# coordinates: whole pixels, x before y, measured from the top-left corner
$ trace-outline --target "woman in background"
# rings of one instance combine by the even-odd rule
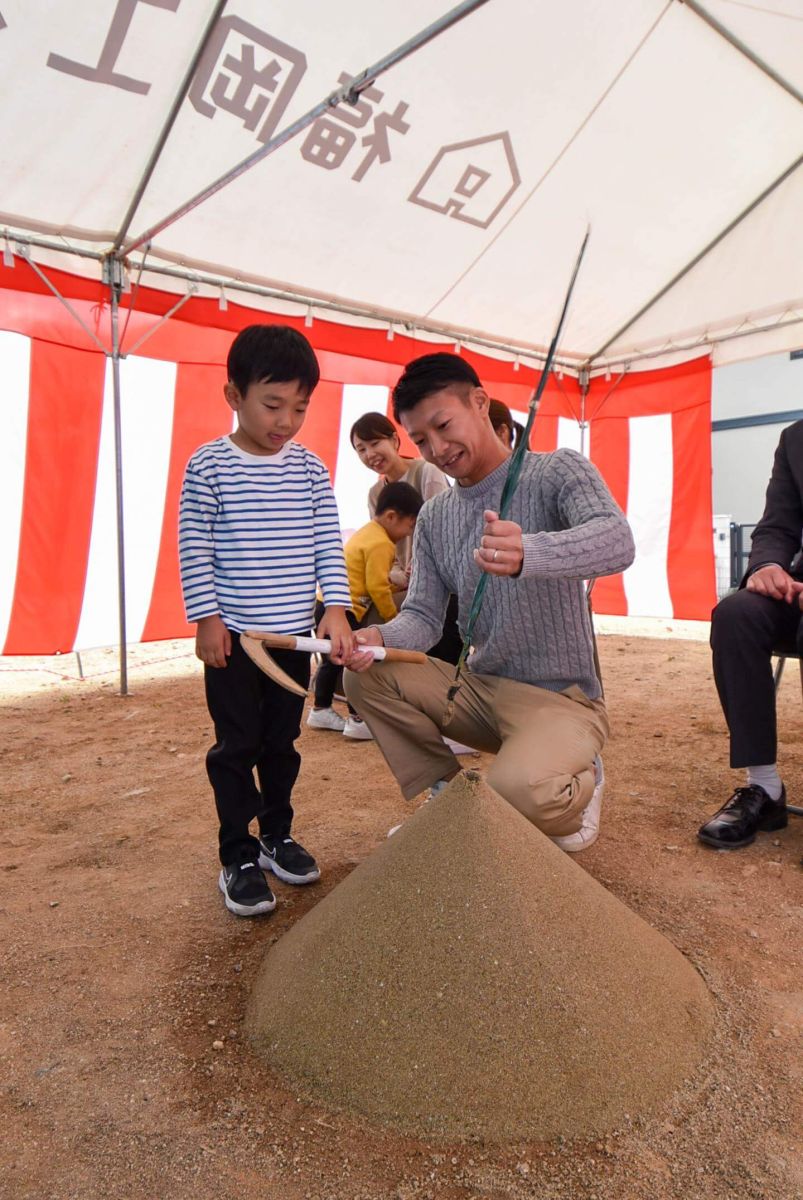
[[[350,434],[351,443],[362,463],[381,477],[368,492],[368,506],[370,519],[375,517],[377,499],[386,483],[403,482],[414,487],[425,502],[450,486],[447,476],[436,467],[420,458],[409,458],[401,455],[399,433],[386,415],[376,412],[369,412],[358,419],[352,427]],[[394,588],[406,592],[410,576],[412,549],[412,536],[397,544],[395,564],[390,577]]]
[[[524,432],[524,427],[518,422],[514,420],[508,407],[502,402],[496,399],[491,399],[489,407],[489,418],[498,438],[507,449],[514,450],[518,445]]]

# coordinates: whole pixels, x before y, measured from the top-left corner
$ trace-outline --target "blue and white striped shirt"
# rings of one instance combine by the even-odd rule
[[[179,559],[187,619],[193,622],[217,613],[231,630],[263,629],[286,634],[309,630],[314,621],[317,582],[320,586],[325,604],[351,606],[337,508],[326,467],[319,458],[298,443],[289,442],[275,455],[256,456],[241,450],[226,435],[201,447],[191,458],[186,469],[179,510]]]

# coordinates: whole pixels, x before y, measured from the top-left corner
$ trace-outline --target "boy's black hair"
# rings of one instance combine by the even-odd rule
[[[387,416],[378,412],[369,412],[360,417],[351,427],[349,438],[352,446],[356,437],[363,441],[370,441],[393,437],[398,435],[398,431]]]
[[[376,504],[375,516],[379,516],[387,511],[392,510],[402,516],[410,516],[417,517],[423,504],[422,496],[413,486],[404,482],[399,481],[386,484],[379,494]]]
[[[482,386],[479,378],[473,367],[458,355],[447,353],[432,353],[418,358],[408,363],[393,390],[393,416],[399,421],[400,414],[413,408],[426,397],[452,385]]]
[[[231,344],[227,359],[228,378],[243,397],[252,383],[268,380],[276,383],[297,381],[308,396],[319,382],[320,370],[314,350],[305,336],[291,327],[277,324],[255,324],[242,329]]]

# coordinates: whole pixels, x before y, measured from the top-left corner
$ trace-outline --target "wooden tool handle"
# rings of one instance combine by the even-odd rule
[[[269,646],[275,648],[282,648],[292,650],[296,649],[296,636],[290,635],[267,632],[253,632],[249,631],[247,636],[264,643]]]
[[[248,631],[246,636],[271,648],[314,650],[320,650],[329,651],[329,641],[298,637],[291,635],[259,631]],[[376,649],[378,660],[383,660],[422,664],[426,662],[426,656],[423,652],[392,648],[365,646],[366,650]]]
[[[424,664],[427,660],[427,656],[421,652],[388,647],[385,650],[384,658],[389,661],[394,661],[420,664]]]

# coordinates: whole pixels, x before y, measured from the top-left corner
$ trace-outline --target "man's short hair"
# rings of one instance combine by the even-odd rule
[[[235,338],[230,348],[227,359],[228,378],[243,397],[252,383],[267,381],[280,383],[297,381],[307,395],[311,394],[319,381],[320,369],[314,350],[305,336],[291,327],[277,324],[256,324],[244,328]]]
[[[401,481],[387,483],[379,494],[376,504],[375,516],[379,516],[387,511],[392,510],[401,516],[408,516],[417,517],[423,504],[422,495],[411,485]]]
[[[418,358],[408,363],[393,390],[393,416],[399,421],[400,414],[410,410],[428,396],[453,385],[472,388],[481,386],[480,379],[472,366],[458,355],[447,353],[432,353]]]

